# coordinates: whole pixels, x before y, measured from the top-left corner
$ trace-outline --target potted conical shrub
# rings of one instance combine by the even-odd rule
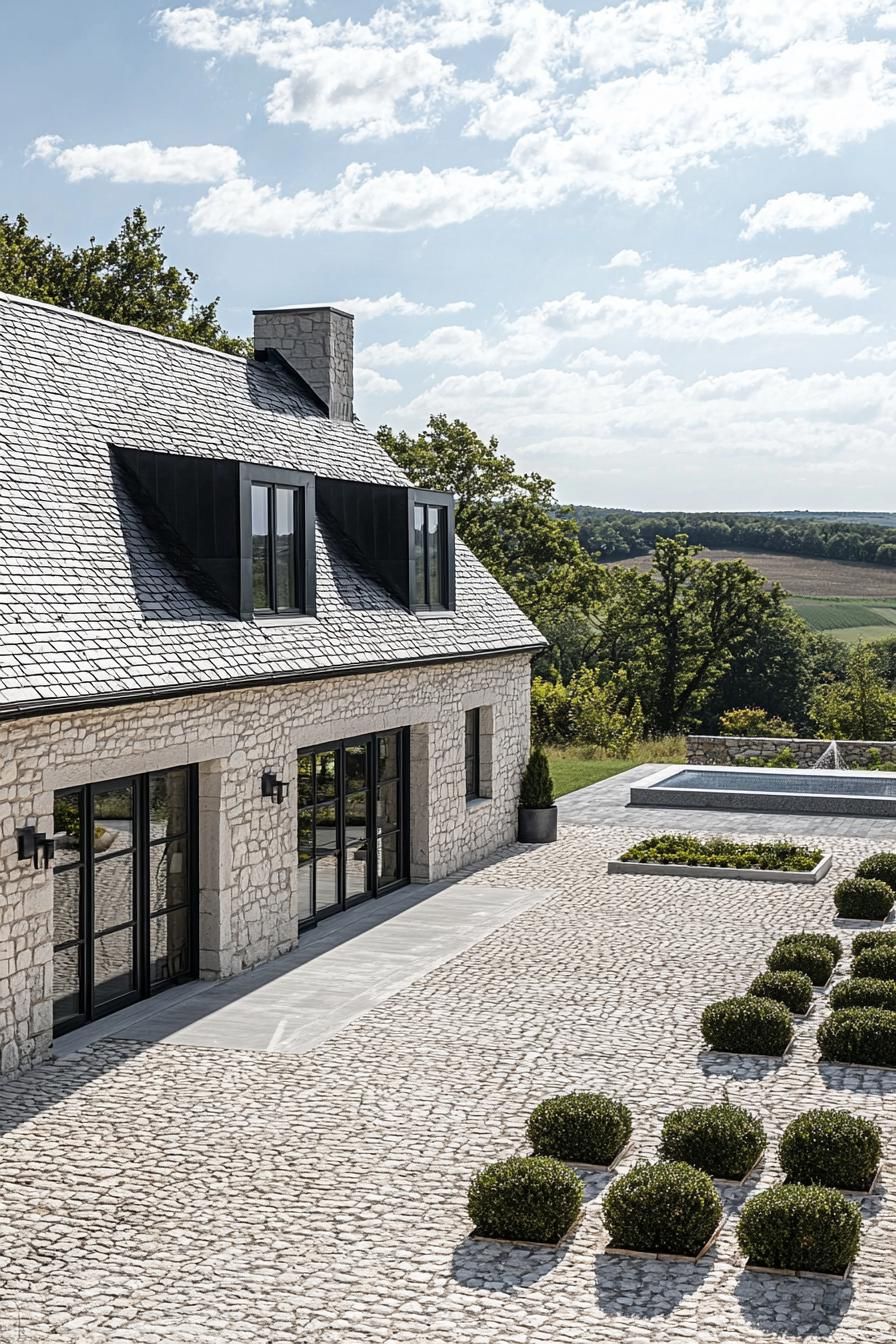
[[[518,814],[518,833],[520,841],[526,843],[541,843],[557,841],[557,809],[554,803],[553,784],[546,754],[542,747],[534,747],[531,753],[522,778]]]

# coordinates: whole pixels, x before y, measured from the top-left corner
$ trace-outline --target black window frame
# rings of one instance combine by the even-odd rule
[[[455,503],[453,495],[446,492],[413,490],[408,493],[408,588],[410,609],[422,615],[430,613],[436,615],[454,611],[456,603],[455,562]],[[430,509],[442,509],[445,513],[445,534],[440,547],[440,562],[443,567],[445,598],[444,603],[432,603],[430,591],[429,540],[428,517]],[[418,506],[424,508],[424,547],[425,601],[421,603],[416,600],[416,564],[415,511]]]
[[[471,801],[482,797],[481,784],[481,711],[479,707],[466,710],[464,723],[465,735],[465,788],[467,801]]]
[[[315,484],[315,477],[310,473],[243,463],[240,467],[240,554],[240,614],[243,619],[266,620],[316,615]],[[294,577],[296,606],[280,607],[277,600],[276,545],[276,491],[278,487],[295,490],[295,553],[296,571]],[[268,518],[268,595],[272,603],[271,607],[257,608],[254,603],[252,494],[254,486],[265,487],[269,493]]]

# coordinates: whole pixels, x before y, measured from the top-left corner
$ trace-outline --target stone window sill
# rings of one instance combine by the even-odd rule
[[[475,797],[466,799],[466,809],[467,813],[475,812],[487,808],[494,801],[488,797]]]

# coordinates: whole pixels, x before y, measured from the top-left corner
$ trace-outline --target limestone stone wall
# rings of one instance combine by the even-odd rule
[[[287,951],[297,940],[296,789],[281,806],[260,796],[260,776],[267,767],[292,781],[297,749],[335,739],[410,726],[411,877],[420,881],[440,878],[515,838],[519,779],[529,745],[529,657],[518,654],[353,677],[218,693],[0,723],[0,1072],[11,1073],[48,1055],[52,1029],[52,874],[16,860],[15,827],[30,823],[51,834],[54,789],[189,763],[198,764],[200,804],[200,964],[203,977],[228,976]],[[464,711],[481,707],[483,792],[491,795],[468,803],[465,796]]]
[[[689,735],[687,739],[687,759],[689,764],[707,764],[720,765],[731,764],[748,757],[760,757],[765,760],[772,758],[786,746],[792,751],[800,767],[811,768],[829,745],[828,740],[779,738],[761,738]],[[896,741],[838,741],[837,747],[845,767],[864,765],[877,759],[883,762],[896,762]]]
[[[256,311],[254,321],[254,346],[257,354],[269,349],[277,350],[327,405],[331,419],[351,420],[353,415],[353,319],[351,315],[330,307],[309,308]]]

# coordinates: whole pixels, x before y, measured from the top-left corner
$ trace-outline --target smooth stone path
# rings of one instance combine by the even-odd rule
[[[552,894],[548,889],[472,886],[468,884],[442,882],[423,887],[410,886],[377,901],[367,902],[304,933],[295,952],[225,982],[192,984],[63,1037],[56,1045],[60,1056],[107,1037],[185,1045],[301,1054],[333,1035],[345,1025],[485,937],[508,920]]]

